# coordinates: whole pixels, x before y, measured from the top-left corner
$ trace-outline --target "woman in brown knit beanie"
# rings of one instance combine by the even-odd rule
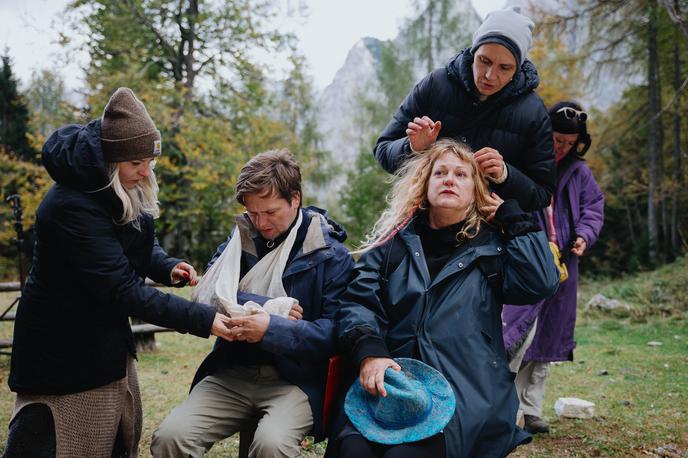
[[[167,285],[196,284],[196,273],[192,266],[165,253],[155,238],[153,220],[159,213],[153,162],[161,153],[161,137],[144,106],[129,88],[119,88],[111,97],[102,116],[86,125],[67,125],[55,131],[42,148],[42,162],[55,182],[37,209],[35,228],[36,239],[32,269],[19,303],[15,324],[9,384],[17,397],[9,429],[6,456],[54,456],[87,457],[137,456],[142,423],[142,410],[134,360],[136,353],[129,317],[133,316],[151,323],[207,338],[211,334],[228,337],[227,318],[208,305],[192,302],[145,285],[146,277]]]

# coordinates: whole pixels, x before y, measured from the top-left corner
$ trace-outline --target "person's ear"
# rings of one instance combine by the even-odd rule
[[[591,139],[590,135],[586,132],[584,132],[579,135],[579,145],[577,153],[580,156],[582,156],[587,152],[591,145]]]
[[[292,208],[299,208],[301,204],[301,195],[298,191],[297,193],[295,193],[291,200],[291,204]]]

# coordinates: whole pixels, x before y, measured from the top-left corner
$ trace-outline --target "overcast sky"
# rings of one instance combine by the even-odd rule
[[[367,36],[383,39],[394,38],[403,19],[411,17],[413,13],[410,0],[348,0],[344,2],[328,0],[307,0],[309,16],[295,24],[293,20],[284,19],[278,27],[293,28],[299,39],[301,48],[308,61],[316,88],[322,88],[331,82],[335,73],[343,63],[349,50],[361,38]],[[59,63],[60,47],[56,42],[58,37],[53,22],[68,0],[0,0],[0,52],[8,49],[13,62],[13,70],[23,84],[27,83],[33,70],[45,68],[59,71],[65,79],[67,87],[74,89],[82,85],[78,62]],[[471,0],[481,17],[491,10],[503,7],[505,0]],[[291,0],[283,0],[287,6]]]

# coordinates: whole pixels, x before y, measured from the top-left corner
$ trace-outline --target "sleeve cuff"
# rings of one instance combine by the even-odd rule
[[[521,209],[518,203],[515,199],[506,199],[499,207],[495,215],[495,219],[502,227],[509,238],[523,235],[527,233],[540,231],[541,229],[533,217]]]
[[[352,354],[352,358],[356,365],[356,367],[360,367],[361,362],[368,357],[380,357],[391,358],[391,356],[385,342],[380,336],[369,334],[361,337],[355,342]]]

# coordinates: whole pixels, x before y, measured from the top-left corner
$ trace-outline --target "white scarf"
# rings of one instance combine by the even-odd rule
[[[193,300],[214,305],[231,317],[239,317],[261,312],[288,317],[289,312],[296,300],[287,296],[282,281],[282,277],[299,228],[303,220],[302,213],[299,209],[297,221],[286,238],[278,247],[267,254],[255,264],[243,278],[239,281],[242,248],[238,225],[234,229],[231,239],[220,256],[207,272],[203,275],[192,296]],[[272,298],[262,306],[252,301],[248,301],[243,305],[238,304],[237,297],[237,291],[247,292]]]

